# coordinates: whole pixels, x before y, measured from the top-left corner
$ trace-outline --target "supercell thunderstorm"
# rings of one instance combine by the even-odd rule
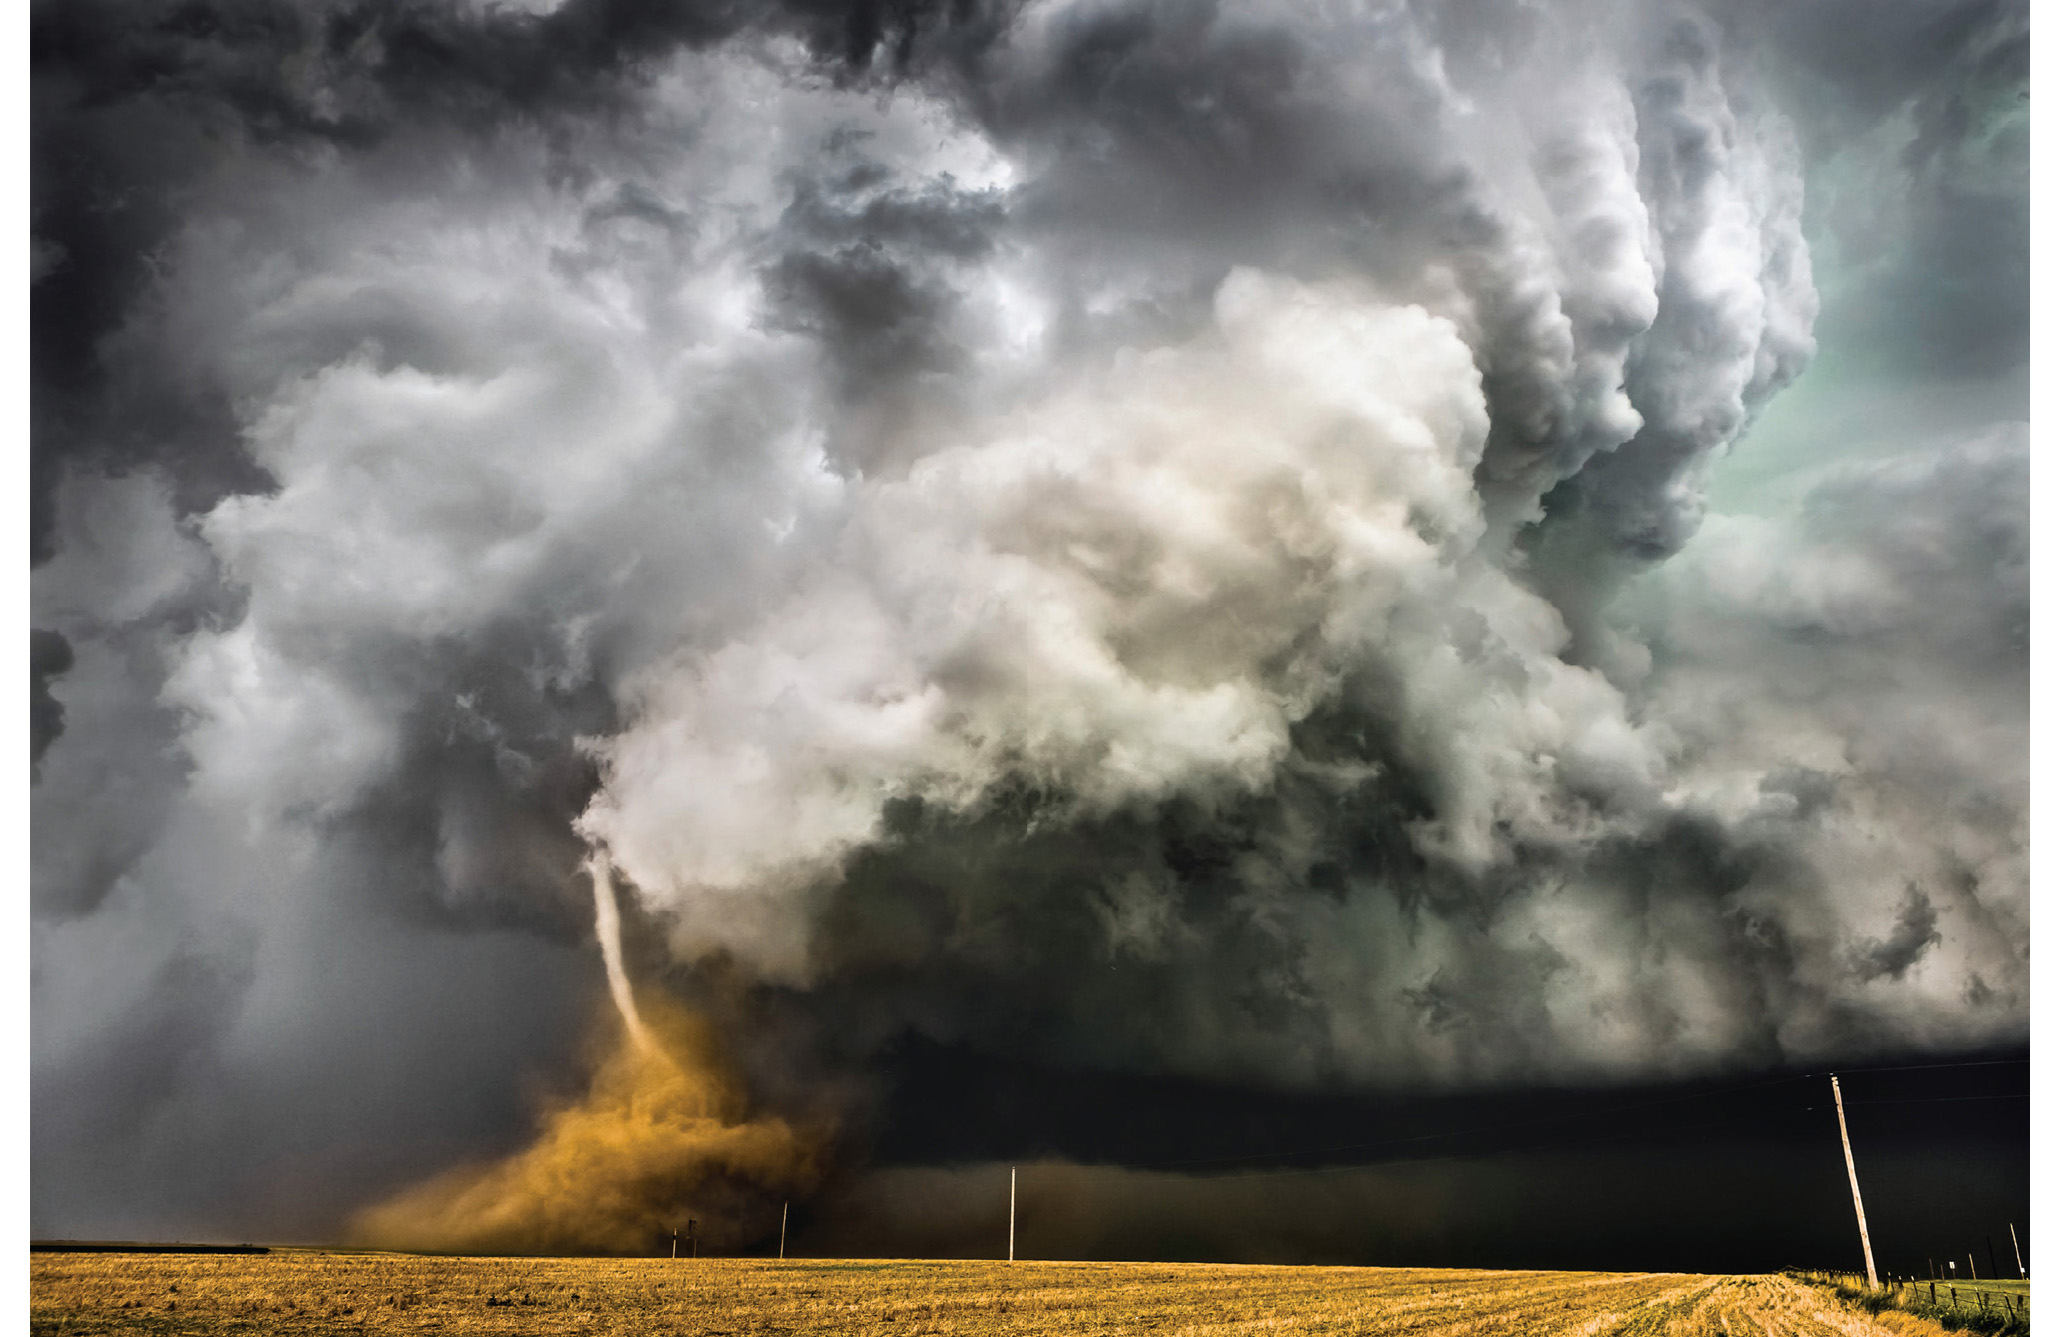
[[[2026,427],[2006,413],[1880,456],[1829,450],[1775,504],[1712,511],[1712,471],[1818,351],[1803,142],[1748,10],[1642,5],[1193,5],[1094,0],[889,11],[565,4],[554,10],[441,5],[84,5],[38,12],[38,250],[38,312],[34,873],[38,1212],[63,1191],[100,1203],[131,1153],[163,1184],[96,1222],[323,1221],[492,1144],[533,1050],[558,1052],[603,986],[595,905],[619,999],[644,1001],[656,1044],[615,1050],[515,1160],[448,1176],[357,1219],[376,1238],[634,1249],[657,1192],[698,1191],[714,1217],[818,1175],[826,1105],[903,1033],[1083,1066],[1297,1089],[1624,1079],[2020,1039],[2028,1027]],[[2023,37],[2023,13],[2001,9],[1959,34],[1971,67]],[[552,1204],[594,1182],[630,1185],[577,1221]],[[298,1172],[325,1218],[287,1206]]]

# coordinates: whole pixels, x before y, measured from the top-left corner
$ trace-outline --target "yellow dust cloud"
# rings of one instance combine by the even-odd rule
[[[583,1097],[545,1110],[535,1143],[502,1162],[456,1168],[359,1213],[348,1231],[354,1243],[370,1247],[457,1253],[646,1253],[661,1250],[670,1233],[696,1217],[702,1239],[717,1247],[741,1245],[765,1229],[783,1196],[806,1189],[817,1178],[820,1139],[776,1118],[749,1118],[741,1086],[722,1059],[712,1031],[704,1021],[661,1003],[644,1017],[645,1045],[621,1029]]]

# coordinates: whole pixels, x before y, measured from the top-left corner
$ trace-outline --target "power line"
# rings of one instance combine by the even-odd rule
[[[1919,1103],[1949,1103],[1971,1101],[2029,1099],[2029,1092],[1954,1097],[1891,1099],[1846,1102],[1855,1105],[1889,1105]]]
[[[1912,1071],[1994,1066],[2027,1065],[2032,1061],[2028,1058],[1968,1061],[1926,1064],[1900,1065],[1873,1067],[1840,1067],[1837,1071],[1841,1074]]]

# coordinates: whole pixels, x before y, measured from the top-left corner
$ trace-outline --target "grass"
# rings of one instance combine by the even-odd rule
[[[1841,1305],[1828,1288],[1785,1277],[1159,1264],[500,1258],[463,1258],[293,1250],[258,1256],[32,1254],[30,1327],[32,1334],[343,1334],[347,1333],[598,1334],[696,1333],[730,1337],[829,1332],[905,1337],[911,1334],[1295,1334],[1370,1333],[1699,1337],[1703,1334],[1938,1334],[1939,1326],[1905,1314],[1867,1315]]]
[[[2025,1337],[2029,1332],[2030,1289],[2027,1281],[1927,1282],[1912,1281],[1890,1284],[1871,1290],[1849,1274],[1795,1271],[1793,1278],[1830,1292],[1841,1305],[1879,1317],[1885,1314],[1907,1315],[1930,1322],[1946,1332],[1963,1331],[2007,1337]]]

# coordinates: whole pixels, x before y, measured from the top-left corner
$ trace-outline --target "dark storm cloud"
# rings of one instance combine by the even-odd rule
[[[1285,1099],[1243,1088],[1055,1068],[971,1051],[911,1045],[883,1058],[894,1088],[885,1119],[893,1168],[850,1176],[796,1210],[788,1256],[993,1257],[1006,1246],[1010,1168],[1018,1170],[1018,1257],[1313,1262],[1345,1264],[1771,1271],[1804,1259],[1858,1266],[1850,1196],[1825,1074],[1766,1074],[1751,1082],[1382,1096],[1362,1091]],[[1926,1253],[1939,1258],[2025,1211],[2029,1120],[2022,1053],[1982,1052],[1952,1070],[1844,1071],[1845,1104],[1881,1268],[1924,1275]]]
[[[1899,978],[1915,963],[1925,950],[1941,941],[1937,927],[1938,914],[1928,898],[1914,885],[1907,889],[1905,901],[1898,912],[1893,930],[1886,938],[1865,944],[1857,954],[1856,965],[1865,978],[1871,979],[1883,976]]]
[[[47,747],[63,732],[63,706],[49,694],[50,681],[70,669],[74,661],[71,647],[60,633],[34,628],[31,633],[31,663],[32,697],[30,708],[32,762],[39,761]]]
[[[1966,219],[2012,196],[2021,10],[1896,13],[1849,59],[1800,20],[1670,6],[1397,6],[1353,16],[1187,4],[568,4],[546,10],[409,4],[43,6],[35,23],[36,809],[38,1221],[328,1222],[395,1178],[517,1135],[525,1066],[562,1076],[598,984],[583,863],[599,853],[619,875],[635,969],[721,1016],[758,1092],[785,1109],[850,1107],[874,1054],[909,1031],[1058,1062],[1290,1087],[1603,1079],[2016,1036],[2023,1022],[2024,439],[2008,429],[1822,480],[1806,504],[1762,518],[1704,515],[1708,471],[1810,358],[1817,301],[1803,209],[1831,124],[1912,135],[1853,161],[1828,215],[1841,238],[1879,179],[1903,199],[1860,286],[1910,308],[1878,346],[1952,332],[1983,366],[2011,355],[2008,331],[1971,332],[2025,246],[2003,222],[1963,261],[1947,245]],[[122,1208],[92,1107],[183,1167]]]
[[[1008,222],[1005,191],[964,189],[947,176],[914,188],[867,155],[864,138],[831,135],[809,175],[796,174],[790,200],[765,248],[774,253],[760,271],[767,327],[815,340],[831,359],[837,407],[828,452],[845,467],[875,470],[905,463],[913,419],[942,412],[963,415],[972,407],[952,391],[955,373],[964,371],[964,275],[992,253]]]
[[[30,41],[35,116],[32,221],[37,257],[30,318],[37,427],[32,456],[32,550],[39,560],[48,554],[51,493],[67,467],[118,468],[163,455],[181,461],[173,476],[183,508],[201,511],[229,492],[262,488],[267,480],[235,445],[238,423],[217,389],[134,357],[111,367],[106,346],[149,293],[156,258],[170,245],[222,161],[252,147],[302,161],[327,151],[349,153],[445,130],[483,136],[509,124],[560,125],[586,117],[635,117],[637,91],[666,56],[748,33],[798,32],[833,72],[852,78],[905,66],[928,34],[974,50],[1002,19],[966,2],[798,0],[792,5],[673,0],[657,4],[575,0],[538,15],[504,7],[387,2],[294,5],[244,0],[89,0],[33,7]]]
[[[519,6],[444,5],[388,0],[284,6],[253,0],[89,0],[82,4],[38,6],[31,49],[39,71],[90,108],[148,96],[266,137],[332,139],[353,146],[405,130],[407,117],[422,115],[488,123],[525,115],[620,110],[654,65],[680,50],[703,48],[748,31],[798,31],[820,57],[852,73],[906,64],[921,36],[953,28],[991,33],[1007,9],[956,3],[838,3],[750,4],[724,0],[666,0],[654,4],[575,0],[532,13]]]

